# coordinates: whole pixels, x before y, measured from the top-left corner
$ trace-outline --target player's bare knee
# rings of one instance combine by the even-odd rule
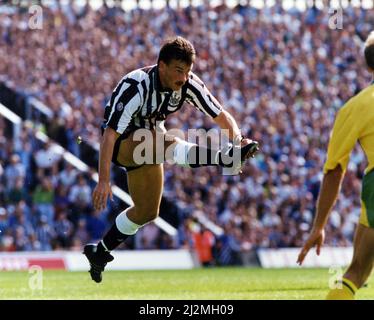
[[[159,209],[158,208],[150,207],[144,206],[146,207],[135,207],[137,214],[138,218],[142,220],[142,224],[144,224],[150,222],[154,220],[158,217],[159,213]]]

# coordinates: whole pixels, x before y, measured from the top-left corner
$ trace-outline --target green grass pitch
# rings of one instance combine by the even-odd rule
[[[103,274],[104,278],[101,284],[94,283],[87,272],[43,271],[42,282],[37,282],[34,274],[26,272],[0,272],[0,299],[71,299],[75,300],[88,299],[158,300],[221,299],[225,300],[248,299],[291,299],[324,299],[328,289],[329,280],[332,276],[328,269],[270,269],[248,268],[203,268],[190,270],[138,271],[107,271]],[[357,299],[374,299],[374,277],[370,277],[367,286],[358,292]],[[36,290],[31,290],[30,285],[37,288]]]

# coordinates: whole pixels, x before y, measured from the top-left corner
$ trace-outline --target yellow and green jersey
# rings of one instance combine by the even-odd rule
[[[350,154],[356,143],[359,142],[368,160],[368,165],[365,171],[365,176],[363,180],[362,199],[362,213],[360,223],[374,228],[374,133],[374,81],[371,85],[352,98],[338,111],[330,139],[327,155],[327,159],[324,166],[324,174],[335,168],[339,163],[344,173],[345,172],[349,161]]]

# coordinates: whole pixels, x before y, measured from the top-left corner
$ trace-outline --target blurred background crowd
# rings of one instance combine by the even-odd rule
[[[194,71],[204,81],[212,93],[235,118],[245,135],[261,142],[261,153],[248,162],[240,176],[223,176],[218,168],[187,169],[166,164],[164,197],[173,201],[179,219],[178,236],[173,239],[152,223],[144,227],[135,238],[123,247],[140,249],[198,247],[201,261],[206,264],[244,264],[249,253],[258,248],[298,247],[302,245],[312,223],[331,128],[336,111],[351,97],[370,84],[371,79],[364,66],[362,44],[374,24],[373,10],[350,6],[343,9],[343,29],[329,28],[330,11],[312,6],[303,11],[293,8],[286,10],[278,3],[258,9],[246,4],[232,7],[203,5],[174,8],[123,11],[120,7],[103,6],[96,10],[87,5],[79,7],[68,3],[54,7],[43,7],[43,27],[39,31],[28,28],[29,11],[20,9],[0,13],[0,79],[12,88],[37,98],[53,111],[52,129],[69,151],[79,157],[80,153],[77,137],[95,145],[99,142],[104,106],[120,78],[131,70],[156,63],[159,49],[165,38],[179,34],[190,40],[198,51]],[[111,204],[105,212],[94,212],[90,197],[94,182],[60,158],[52,143],[42,144],[33,135],[34,127],[26,122],[19,138],[15,140],[7,123],[0,117],[0,251],[81,249],[82,244],[100,239],[121,209],[118,203]],[[326,243],[335,246],[350,246],[360,211],[360,182],[366,163],[363,153],[357,147],[353,152],[342,190],[329,222]],[[180,112],[168,117],[166,128],[213,128],[212,121],[187,104]],[[220,235],[215,235],[195,221],[198,214],[203,214],[225,231]]]

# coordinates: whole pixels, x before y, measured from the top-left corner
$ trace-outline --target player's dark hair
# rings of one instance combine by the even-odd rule
[[[173,59],[185,62],[186,64],[190,65],[195,61],[196,52],[192,44],[187,40],[182,37],[178,36],[177,37],[169,39],[164,43],[160,51],[158,59],[158,64],[161,60],[168,65]]]
[[[364,51],[366,63],[369,68],[374,71],[374,44],[369,44],[371,45],[366,46]]]

